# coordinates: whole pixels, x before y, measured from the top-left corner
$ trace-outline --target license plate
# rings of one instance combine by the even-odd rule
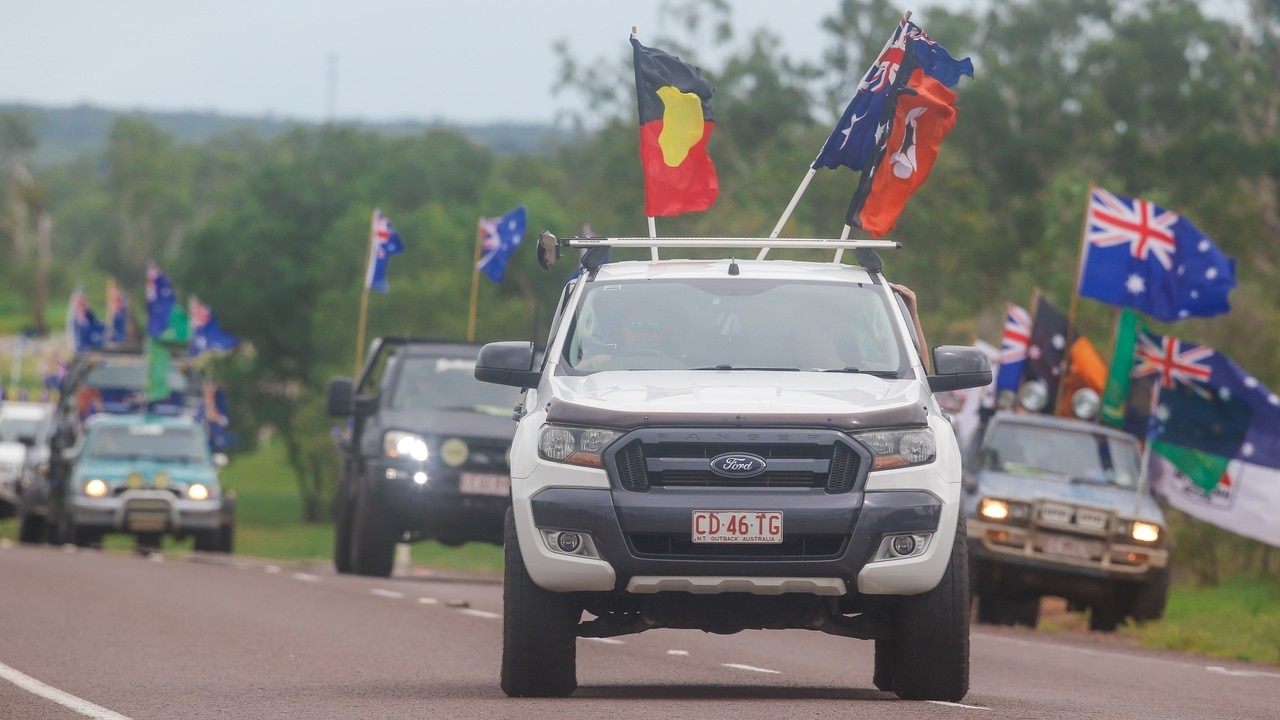
[[[480,473],[462,473],[459,482],[459,492],[467,494],[487,495],[496,496],[507,496],[510,491],[510,479],[508,475]]]
[[[781,543],[783,539],[783,513],[779,511],[692,511],[692,541],[696,543]]]
[[[1096,541],[1082,540],[1064,536],[1050,536],[1045,539],[1044,548],[1045,553],[1078,559],[1087,560],[1091,559],[1097,548]]]
[[[168,519],[167,515],[163,515],[151,513],[135,513],[128,516],[126,524],[129,531],[136,532],[147,532],[164,531],[167,526]]]

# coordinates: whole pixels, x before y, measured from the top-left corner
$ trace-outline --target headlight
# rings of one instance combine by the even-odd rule
[[[392,458],[409,458],[422,463],[429,458],[429,446],[424,438],[416,434],[400,431],[388,431],[384,437],[384,451],[386,456]]]
[[[98,498],[103,497],[109,493],[109,487],[102,479],[94,478],[85,483],[84,488],[84,492],[87,496]]]
[[[210,490],[206,485],[199,483],[192,483],[187,489],[187,494],[190,499],[195,500],[205,500],[209,498],[210,494]]]
[[[1134,522],[1131,529],[1131,535],[1133,539],[1140,542],[1153,543],[1159,540],[1160,534],[1160,529],[1158,525],[1142,522]]]
[[[851,435],[862,443],[872,452],[874,458],[872,470],[896,468],[931,463],[935,458],[936,449],[934,434],[929,428],[868,432]]]
[[[547,425],[542,427],[539,443],[539,454],[541,458],[555,462],[596,467],[603,467],[601,451],[622,433],[611,430],[563,427]]]
[[[1005,501],[991,498],[985,498],[981,501],[979,512],[983,517],[991,520],[1002,521],[1008,519],[1010,512],[1009,504]]]
[[[469,453],[469,449],[465,441],[458,438],[450,438],[442,443],[440,449],[440,456],[442,461],[447,465],[454,467],[460,466],[467,460]]]

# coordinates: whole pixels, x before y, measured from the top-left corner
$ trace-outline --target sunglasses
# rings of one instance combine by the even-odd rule
[[[663,323],[659,321],[631,320],[626,323],[626,328],[636,332],[649,331],[655,331],[663,328]]]

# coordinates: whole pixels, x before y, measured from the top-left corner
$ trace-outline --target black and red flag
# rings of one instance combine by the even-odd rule
[[[700,69],[659,49],[644,47],[633,35],[632,42],[640,129],[640,150],[645,182],[645,214],[651,218],[705,210],[713,204],[718,195],[718,182],[715,169],[707,151],[707,142],[715,125],[711,104],[714,87],[702,77]]]

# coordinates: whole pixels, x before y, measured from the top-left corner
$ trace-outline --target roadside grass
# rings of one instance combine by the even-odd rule
[[[1222,658],[1280,665],[1280,576],[1258,574],[1241,574],[1230,577],[1215,587],[1195,587],[1176,585],[1172,587],[1165,616],[1161,621],[1136,627],[1128,626],[1121,631],[1138,637],[1144,646],[1178,650]]]

